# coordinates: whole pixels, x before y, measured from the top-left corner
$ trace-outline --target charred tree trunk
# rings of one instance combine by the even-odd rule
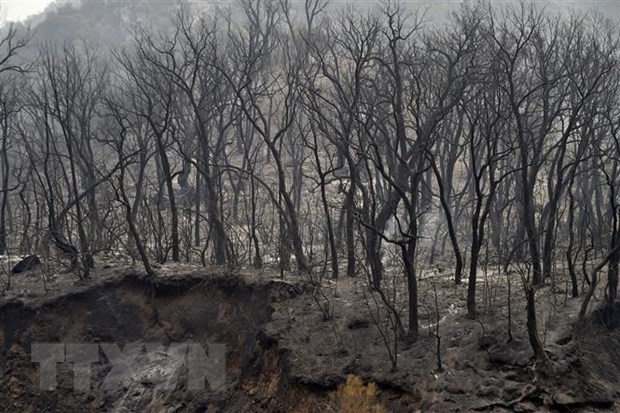
[[[535,303],[535,290],[529,282],[525,283],[526,302],[527,322],[526,322],[529,340],[531,346],[533,350],[535,358],[544,365],[547,363],[547,357],[545,352],[538,332],[538,328]]]

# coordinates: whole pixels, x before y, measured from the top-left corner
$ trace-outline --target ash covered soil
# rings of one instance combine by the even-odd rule
[[[40,270],[12,276],[11,287],[0,297],[0,410],[8,412],[332,412],[345,411],[336,394],[349,375],[360,377],[364,383],[377,383],[376,405],[387,411],[404,412],[617,411],[620,399],[620,329],[604,328],[593,311],[585,328],[575,335],[572,328],[581,300],[570,298],[561,290],[544,287],[537,294],[541,332],[551,364],[543,369],[534,363],[525,328],[525,302],[522,292],[513,284],[508,322],[507,286],[500,279],[487,278],[478,321],[466,318],[465,301],[466,285],[454,286],[448,274],[431,272],[420,280],[420,338],[412,344],[391,341],[393,333],[381,312],[376,293],[369,291],[364,280],[344,277],[336,281],[323,281],[322,294],[301,276],[289,275],[284,280],[268,273],[232,272],[174,264],[160,266],[157,279],[147,278],[136,266],[108,263],[87,282],[76,282],[73,274],[59,274],[43,278]],[[121,349],[129,343],[150,342],[164,344],[193,341],[208,349],[209,343],[226,343],[226,385],[220,389],[191,390],[186,384],[187,367],[162,357],[149,359],[141,370],[114,389],[103,389],[101,383],[112,368],[104,355],[91,368],[92,390],[75,390],[72,366],[58,363],[56,390],[40,390],[40,366],[30,360],[32,343],[118,343]],[[161,377],[178,377],[173,386],[159,387]],[[318,304],[328,305],[332,317],[326,320]],[[394,370],[386,341],[397,360]],[[437,335],[443,369],[438,368]]]

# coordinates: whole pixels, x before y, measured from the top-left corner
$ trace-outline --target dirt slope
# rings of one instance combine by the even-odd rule
[[[311,285],[298,278],[288,281],[247,274],[231,274],[188,267],[168,269],[153,281],[130,267],[108,268],[86,285],[52,284],[46,293],[28,291],[3,300],[0,304],[0,370],[0,412],[56,412],[110,411],[121,412],[320,412],[338,411],[330,396],[350,373],[379,385],[379,399],[388,411],[593,411],[599,409],[614,411],[614,399],[620,396],[619,378],[620,349],[617,331],[604,331],[593,322],[590,333],[572,339],[566,332],[574,310],[568,302],[556,316],[566,320],[545,333],[546,345],[554,366],[543,374],[532,365],[531,351],[519,323],[521,314],[516,310],[512,341],[507,338],[505,319],[495,313],[476,321],[465,319],[458,289],[441,288],[452,293],[441,297],[440,333],[443,370],[438,372],[433,318],[428,315],[417,344],[397,349],[398,369],[394,372],[379,331],[369,315],[368,297],[359,281],[348,279],[340,280],[333,295],[334,318],[324,321],[313,297]],[[70,364],[58,364],[58,387],[52,391],[39,390],[39,364],[31,362],[31,344],[36,343],[118,343],[121,349],[132,343],[197,343],[206,349],[210,343],[226,343],[226,385],[221,389],[191,390],[187,384],[187,366],[161,354],[149,358],[141,354],[141,369],[123,386],[104,390],[101,386],[112,367],[104,355],[92,367],[92,388],[88,391],[73,390],[74,374]],[[161,377],[178,377],[170,389],[159,386]],[[424,295],[420,307],[426,308]]]
[[[285,381],[280,381],[281,360],[274,344],[261,333],[261,328],[270,318],[273,311],[271,304],[303,293],[305,286],[281,282],[248,282],[241,276],[192,273],[162,278],[152,281],[125,269],[125,274],[118,274],[59,295],[14,300],[4,303],[0,309],[0,346],[3,356],[0,360],[0,367],[5,373],[0,381],[0,407],[4,411],[58,411],[150,411],[154,412],[193,411],[219,411],[225,407],[227,411],[249,410],[251,405],[257,403],[267,409],[286,409],[286,397],[278,397],[279,393],[289,391]],[[58,365],[58,388],[52,391],[39,391],[39,365],[30,361],[30,345],[37,342],[68,343],[118,343],[121,349],[128,343],[143,342],[168,344],[178,342],[195,342],[208,349],[208,343],[226,343],[227,386],[224,390],[212,391],[208,388],[203,391],[189,390],[182,374],[175,389],[160,391],[143,377],[122,388],[110,390],[74,391],[71,366]],[[93,388],[99,387],[112,367],[102,357],[102,362],[93,366]],[[265,386],[256,399],[245,396],[245,392]],[[162,366],[162,360],[154,360],[152,364]],[[284,406],[271,405],[273,399]],[[173,369],[183,367],[168,366]]]

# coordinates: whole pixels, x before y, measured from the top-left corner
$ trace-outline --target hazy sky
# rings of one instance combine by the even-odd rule
[[[44,10],[44,8],[55,0],[0,0],[0,21],[11,21],[22,20],[31,15],[39,13]],[[545,2],[555,4],[561,7],[571,6],[596,6],[605,12],[614,14],[612,17],[620,18],[620,0],[533,0],[536,2]],[[418,3],[423,4],[444,3],[457,3],[463,0],[442,0],[436,1],[430,0],[400,0],[404,3]],[[512,1],[510,0],[490,0],[494,2],[504,3]],[[346,0],[333,0],[336,3],[349,2]],[[367,2],[373,0],[361,0]],[[200,0],[204,2],[210,0]],[[176,0],[170,0],[172,3]],[[352,0],[351,3],[356,3]]]
[[[52,2],[52,0],[0,0],[0,15],[3,20],[12,21],[24,19],[33,14],[39,13],[44,10],[46,6]]]

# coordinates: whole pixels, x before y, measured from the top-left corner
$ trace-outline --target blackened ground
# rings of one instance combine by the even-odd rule
[[[379,385],[379,401],[389,411],[449,412],[454,411],[612,411],[620,393],[620,332],[600,323],[618,316],[615,312],[593,313],[588,327],[575,337],[570,331],[580,300],[564,299],[548,287],[538,292],[541,329],[552,365],[543,370],[534,364],[524,328],[523,298],[516,292],[512,298],[512,341],[508,336],[504,290],[500,284],[486,297],[479,321],[466,319],[463,292],[466,286],[453,286],[447,278],[421,279],[420,310],[422,321],[421,337],[414,345],[397,348],[398,368],[393,372],[380,332],[380,326],[371,316],[374,300],[361,279],[340,279],[337,284],[329,282],[324,288],[333,308],[333,318],[324,322],[311,286],[296,276],[286,281],[259,274],[234,274],[183,266],[160,267],[158,279],[148,279],[134,268],[118,265],[99,272],[90,283],[75,285],[62,276],[43,284],[38,276],[15,278],[0,307],[0,410],[8,412],[73,412],[96,411],[141,412],[324,412],[339,411],[331,396],[350,373]],[[185,367],[164,358],[153,358],[126,386],[105,391],[97,388],[111,368],[104,356],[93,368],[93,391],[73,391],[73,375],[70,366],[58,364],[58,388],[52,392],[39,390],[39,365],[31,362],[30,347],[35,342],[85,343],[115,342],[122,346],[134,342],[172,343],[197,342],[206,349],[209,343],[227,344],[227,385],[221,391],[187,389]],[[180,371],[181,377],[172,390],[154,385],[156,376]],[[439,318],[443,371],[437,371],[435,328]],[[436,317],[433,292],[437,290],[440,315]],[[436,289],[427,288],[430,282],[436,283]]]
[[[291,298],[304,292],[304,285],[273,281],[261,282],[246,282],[242,276],[196,273],[183,274],[152,280],[126,269],[119,274],[101,277],[100,281],[79,287],[60,295],[14,299],[5,303],[0,310],[0,367],[4,373],[0,381],[0,410],[8,412],[156,411],[244,411],[256,403],[255,398],[243,396],[253,389],[261,396],[259,402],[265,410],[287,410],[293,400],[289,397],[281,397],[280,393],[290,393],[291,387],[286,380],[281,380],[281,362],[276,345],[262,334],[261,329],[271,318],[273,302]],[[221,391],[189,391],[182,371],[175,390],[158,389],[149,382],[148,372],[138,372],[146,376],[122,388],[82,392],[73,390],[73,375],[70,366],[58,365],[58,388],[52,391],[39,391],[39,365],[30,361],[31,343],[118,343],[121,349],[128,343],[137,342],[161,343],[166,346],[175,342],[196,342],[206,349],[209,343],[224,343],[227,347],[227,387]],[[100,386],[110,367],[103,356],[102,363],[93,366],[93,388]],[[160,369],[165,365],[163,360],[152,367]],[[164,368],[175,369],[187,366],[170,365]]]

